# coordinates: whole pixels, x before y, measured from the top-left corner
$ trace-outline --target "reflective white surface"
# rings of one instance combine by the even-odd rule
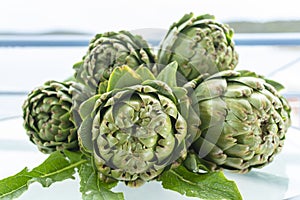
[[[236,182],[245,200],[279,200],[292,197],[300,194],[300,175],[299,171],[300,167],[300,132],[291,129],[287,134],[286,141],[282,152],[278,155],[272,163],[261,169],[254,170],[247,174],[234,174],[225,172],[226,177]],[[33,168],[42,162],[48,156],[39,152],[35,147],[28,139],[22,126],[22,118],[0,121],[0,161],[1,165],[0,170],[0,179],[16,173],[21,170],[26,166]],[[27,200],[38,199],[40,198],[45,199],[81,199],[79,191],[79,180],[76,175],[76,179],[53,184],[50,188],[43,188],[37,183],[30,185],[30,190],[22,195],[20,199]],[[171,191],[164,190],[159,183],[152,182],[146,184],[138,189],[134,189],[126,187],[122,184],[119,185],[113,190],[125,192],[126,200],[133,200],[141,198],[146,200],[159,199],[173,200],[174,199],[196,199],[194,198],[185,198],[179,194]]]

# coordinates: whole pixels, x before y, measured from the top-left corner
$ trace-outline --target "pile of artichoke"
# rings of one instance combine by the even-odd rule
[[[283,146],[286,132],[290,125],[290,107],[287,101],[279,92],[283,87],[278,83],[249,71],[236,71],[238,58],[233,39],[233,30],[227,25],[217,22],[212,15],[203,15],[196,17],[189,13],[172,25],[160,45],[157,55],[143,38],[126,31],[97,34],[91,41],[86,54],[81,61],[74,65],[75,74],[71,81],[67,82],[50,81],[31,92],[24,104],[24,126],[31,141],[44,153],[62,150],[81,151],[89,158],[100,179],[105,182],[122,181],[131,186],[139,186],[146,182],[157,179],[164,170],[183,165],[192,172],[199,173],[203,171],[229,170],[244,173],[254,168],[261,167],[272,161],[275,155],[279,153]]]

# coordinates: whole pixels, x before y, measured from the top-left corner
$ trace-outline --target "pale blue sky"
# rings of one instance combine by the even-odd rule
[[[271,1],[267,0],[163,0],[107,0],[103,1],[99,0],[87,0],[83,1],[69,0],[47,0],[42,1],[38,0],[11,0],[1,2],[0,23],[0,31],[8,30],[9,31],[46,31],[56,29],[64,29],[79,30],[89,32],[99,32],[124,29],[130,30],[144,28],[167,28],[176,20],[177,20],[185,13],[193,12],[197,14],[208,13],[214,14],[219,21],[224,21],[242,19],[251,20],[266,21],[274,19],[300,19],[299,5],[299,1],[295,0],[287,0],[281,1],[275,0]]]

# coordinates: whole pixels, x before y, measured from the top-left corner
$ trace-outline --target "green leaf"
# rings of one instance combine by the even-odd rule
[[[133,70],[129,67],[125,65],[121,67],[116,67],[111,74],[109,79],[107,88],[107,92],[111,91],[114,89],[120,89],[134,85],[142,83],[142,78]]]
[[[82,199],[85,200],[124,200],[124,197],[122,193],[115,193],[110,190],[111,188],[116,186],[117,182],[109,183],[105,183],[100,180],[97,176],[97,174],[93,168],[90,163],[86,163],[82,165],[80,170],[79,173],[81,179],[80,184],[80,191],[82,194]]]
[[[28,189],[28,182],[31,178],[30,173],[29,173],[27,168],[24,168],[22,171],[15,175],[4,179],[2,180],[0,180],[0,199],[3,200],[9,200],[14,199],[18,197]]]
[[[222,199],[227,200],[241,200],[242,197],[235,183],[232,181],[227,180],[222,172],[212,172],[204,174],[199,174],[188,171],[185,167],[179,166],[178,168],[165,171],[159,179],[161,181],[164,188],[179,192],[181,194],[192,197],[197,197],[201,199],[210,200]]]
[[[176,78],[178,65],[176,61],[173,62],[169,64],[158,74],[157,79],[158,80],[162,81],[168,84],[172,88],[177,86]]]
[[[26,168],[20,172],[13,176],[0,180],[0,200],[9,199],[14,199],[20,196],[24,192],[28,189],[29,184],[35,182],[39,182],[45,187],[49,187],[52,183],[70,178],[74,179],[73,175],[75,172],[75,168],[79,167],[79,166],[84,163],[88,160],[81,159],[82,153],[70,152],[65,151],[65,153],[61,152],[55,152],[50,155],[42,164],[30,171]]]
[[[87,160],[81,160],[82,153],[71,152],[65,151],[68,152],[64,154],[61,152],[56,151],[52,154],[39,166],[35,168],[30,172],[34,176],[33,181],[34,182],[36,181],[41,183],[44,187],[49,187],[52,183],[65,180],[70,178],[74,179],[73,175],[75,172],[75,168],[86,161]]]

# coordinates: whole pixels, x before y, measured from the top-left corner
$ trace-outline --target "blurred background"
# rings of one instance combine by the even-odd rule
[[[88,0],[84,1],[58,0],[47,1],[29,0],[25,1],[15,0],[1,2],[0,23],[0,168],[0,179],[20,171],[25,166],[34,167],[48,156],[40,154],[36,148],[29,141],[22,127],[22,105],[27,93],[36,87],[51,79],[61,81],[73,75],[72,65],[80,60],[87,50],[88,41],[96,34],[111,31],[128,30],[141,34],[156,48],[167,30],[172,23],[179,20],[184,14],[193,12],[197,15],[208,13],[214,15],[218,21],[228,23],[235,31],[234,39],[240,59],[237,69],[249,69],[282,83],[285,87],[283,93],[288,99],[293,110],[292,115],[292,127],[287,135],[288,140],[282,153],[270,166],[243,176],[227,174],[237,182],[245,199],[286,199],[290,199],[299,194],[300,178],[295,169],[300,166],[299,138],[300,116],[300,83],[299,79],[300,65],[300,22],[299,3],[293,0],[277,1],[245,0],[229,0],[225,1],[211,0],[185,1],[155,0],[149,1],[139,0],[114,0],[110,1]],[[78,179],[53,185],[50,190],[43,189],[37,184],[32,185],[29,192],[19,199],[40,199],[40,194],[45,199],[70,199],[70,192],[73,199],[80,199]],[[129,190],[126,194],[127,200],[138,199],[138,195],[151,190],[155,193],[143,198],[154,199],[183,199],[182,196],[162,190],[159,185],[151,184],[135,191]],[[267,196],[252,196],[264,192]],[[116,189],[126,190],[122,185]]]

